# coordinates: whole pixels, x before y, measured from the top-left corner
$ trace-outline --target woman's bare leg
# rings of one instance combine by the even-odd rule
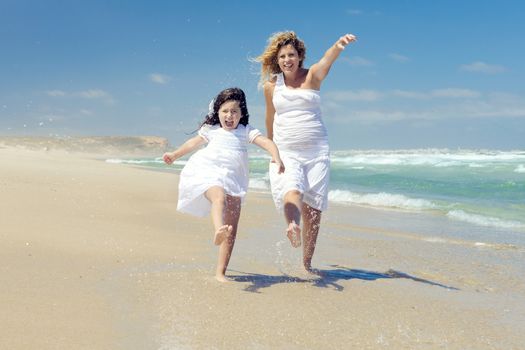
[[[302,202],[302,195],[299,191],[295,190],[291,190],[286,193],[284,197],[284,214],[287,225],[286,234],[291,243],[292,247],[296,248],[301,245],[301,230],[300,226]]]
[[[241,198],[227,195],[226,194],[224,210],[224,224],[230,228],[229,235],[220,243],[219,248],[218,260],[216,272],[216,279],[221,282],[227,282],[228,280],[225,275],[226,270],[232,253],[236,237],[241,208]]]
[[[224,189],[218,186],[213,186],[206,191],[205,196],[211,203],[211,215],[213,224],[215,229],[214,240],[214,245],[219,245],[231,234],[232,230],[231,225],[225,224],[224,217],[224,209],[226,197]]]
[[[308,205],[304,202],[303,207],[302,215],[303,221],[303,265],[306,271],[312,271],[311,264],[312,258],[314,254],[315,248],[320,226],[321,216],[321,211],[313,208]]]

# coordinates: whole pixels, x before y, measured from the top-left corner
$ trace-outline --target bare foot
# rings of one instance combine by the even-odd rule
[[[215,277],[217,281],[221,282],[222,283],[226,283],[232,281],[224,275],[216,275]]]
[[[312,268],[311,266],[304,265],[304,272],[309,275],[321,276],[322,277],[324,275],[321,270]]]
[[[286,231],[287,236],[291,243],[292,247],[296,248],[300,246],[301,244],[301,230],[299,225],[292,221],[289,225]]]
[[[214,245],[219,245],[226,239],[231,235],[233,228],[231,225],[223,225],[215,232],[214,241]]]

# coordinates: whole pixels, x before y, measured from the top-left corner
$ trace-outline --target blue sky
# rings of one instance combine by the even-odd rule
[[[519,0],[433,1],[269,1],[46,1],[0,0],[0,135],[154,135],[166,137],[175,145],[185,140],[204,116],[209,100],[224,87],[239,86],[247,93],[251,125],[264,129],[264,99],[257,87],[259,67],[248,59],[261,53],[270,34],[283,30],[293,30],[307,43],[307,66],[316,62],[337,38],[346,32],[356,34],[359,41],[345,50],[322,85],[323,111],[333,149],[400,148],[447,147],[452,148],[525,149],[525,5]]]

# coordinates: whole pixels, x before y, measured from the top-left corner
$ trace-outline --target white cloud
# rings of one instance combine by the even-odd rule
[[[440,89],[432,90],[431,95],[435,97],[450,98],[476,98],[480,97],[480,93],[476,91],[468,89],[452,88],[446,88],[444,89]]]
[[[336,101],[374,101],[378,100],[382,97],[382,93],[372,90],[358,90],[354,91],[350,90],[344,91],[336,91],[328,92],[326,95],[327,98]]]
[[[345,57],[341,58],[341,60],[353,66],[371,66],[375,64],[373,62],[362,57],[356,56],[354,57],[349,57],[351,58]]]
[[[374,90],[343,90],[327,92],[325,95],[327,99],[337,102],[352,101],[374,101],[383,100],[387,98],[420,99],[438,99],[449,98],[453,99],[466,98],[477,98],[481,97],[481,93],[475,90],[458,88],[445,88],[441,89],[435,89],[428,92],[401,90],[398,89],[385,92]]]
[[[397,97],[413,99],[425,99],[429,98],[429,94],[427,93],[414,91],[398,90],[394,90],[391,92],[392,96]]]
[[[150,80],[155,83],[160,84],[167,84],[171,79],[171,77],[170,76],[158,73],[153,73],[149,75]]]
[[[98,89],[89,89],[91,90],[87,90],[74,93],[73,95],[79,97],[89,99],[107,98],[111,98],[110,94],[102,90]]]
[[[443,88],[424,92],[401,90],[394,90],[385,92],[370,90],[344,91],[333,91],[325,94],[323,105],[324,113],[329,121],[337,123],[346,123],[352,121],[380,122],[398,120],[428,120],[498,118],[525,118],[525,98],[518,95],[501,92],[482,93],[474,90],[455,88]],[[404,99],[421,100],[425,101],[408,103]],[[359,100],[366,104],[358,104]]]
[[[350,9],[346,11],[349,15],[359,15],[363,14],[363,11],[356,9]]]
[[[402,63],[404,63],[410,61],[410,60],[411,59],[406,56],[396,53],[390,53],[388,56],[395,61]]]
[[[79,98],[88,99],[99,99],[103,100],[108,103],[114,103],[115,101],[111,95],[107,92],[103,90],[99,89],[89,89],[87,90],[74,92],[70,92],[59,90],[50,90],[45,92],[48,96],[55,97]]]
[[[374,121],[395,121],[399,120],[410,119],[411,115],[405,111],[393,111],[375,110],[370,109],[366,110],[356,110],[350,111],[349,116],[350,118],[355,120]]]
[[[408,120],[421,121],[425,120],[466,119],[491,118],[525,118],[525,106],[503,106],[490,103],[477,103],[457,104],[446,106],[428,106],[428,108],[411,110],[407,109],[385,109],[381,108],[361,109],[352,109],[348,106],[339,106],[339,108],[330,108],[328,121],[339,123],[347,123],[353,121],[359,121],[378,122]]]
[[[484,62],[478,61],[472,63],[463,65],[460,68],[461,71],[476,72],[488,74],[495,74],[502,73],[506,71],[505,67],[500,65],[488,64]]]
[[[66,92],[65,92],[61,90],[48,90],[50,91],[46,91],[46,94],[53,97],[59,97],[66,96]]]

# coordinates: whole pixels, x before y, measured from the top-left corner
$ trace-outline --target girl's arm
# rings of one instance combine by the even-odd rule
[[[270,140],[273,140],[273,125],[275,110],[273,103],[273,94],[275,83],[269,81],[264,84],[264,93],[266,104],[266,117],[265,121],[266,125],[267,135]]]
[[[199,135],[198,135],[188,140],[173,152],[168,152],[164,153],[163,158],[164,162],[168,164],[172,164],[176,160],[181,157],[191,152],[200,146],[206,143],[205,139]]]
[[[262,135],[259,135],[254,139],[252,143],[266,150],[272,157],[272,162],[276,163],[278,167],[278,172],[279,174],[284,172],[285,171],[285,167],[280,157],[278,149],[274,142],[268,138]]]
[[[357,40],[355,36],[351,34],[346,34],[341,37],[326,51],[324,55],[320,60],[320,61],[312,65],[309,72],[314,86],[319,87],[321,83],[327,75],[332,65],[342,52],[348,44]]]

